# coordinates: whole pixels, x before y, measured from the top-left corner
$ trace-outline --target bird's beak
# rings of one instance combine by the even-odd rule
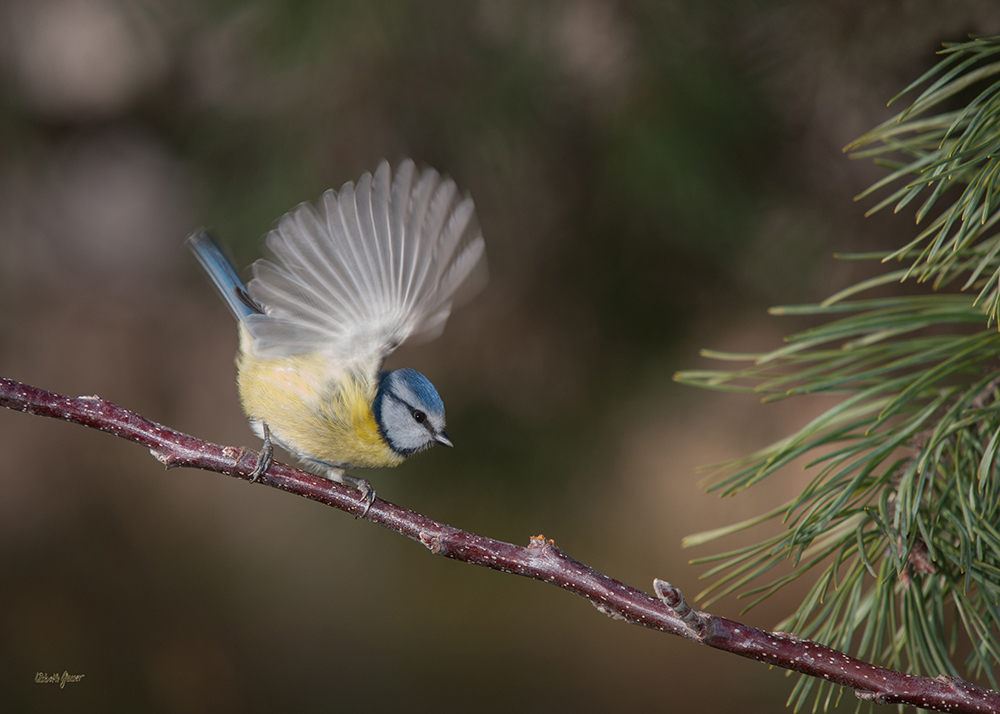
[[[453,447],[453,443],[444,432],[439,432],[435,434],[434,439],[436,442],[449,447]]]

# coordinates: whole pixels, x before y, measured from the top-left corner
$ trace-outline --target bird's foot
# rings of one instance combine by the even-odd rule
[[[369,482],[365,479],[349,475],[340,469],[331,469],[329,473],[332,480],[342,484],[350,486],[360,491],[364,498],[365,504],[364,509],[359,517],[363,518],[367,515],[375,500],[376,494],[374,489]]]
[[[273,463],[273,445],[271,441],[269,429],[266,423],[261,422],[263,437],[263,444],[259,453],[257,465],[251,475],[250,482],[255,483],[264,475]]]

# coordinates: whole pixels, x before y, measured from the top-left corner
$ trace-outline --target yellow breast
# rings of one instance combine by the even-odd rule
[[[381,467],[398,465],[404,459],[391,450],[379,432],[372,410],[377,385],[368,378],[332,368],[327,359],[319,355],[301,355],[272,359],[260,359],[242,350],[237,358],[239,392],[244,410],[248,416],[265,422],[278,442],[300,458],[316,460],[343,467]]]

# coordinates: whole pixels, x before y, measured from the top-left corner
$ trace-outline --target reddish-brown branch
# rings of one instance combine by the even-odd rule
[[[768,632],[689,608],[679,590],[660,580],[654,581],[655,597],[624,584],[573,559],[541,535],[532,537],[526,548],[457,529],[377,498],[364,518],[422,543],[433,552],[453,559],[548,582],[589,599],[603,614],[686,638],[708,646],[853,688],[858,697],[880,704],[904,704],[938,711],[1000,714],[1000,694],[952,677],[921,677],[871,665],[817,643],[786,633]],[[164,427],[98,397],[69,398],[0,377],[0,406],[89,426],[146,446],[168,468],[183,466],[213,471],[250,480],[258,455],[245,449],[219,446]],[[359,515],[364,511],[364,500],[358,491],[276,462],[258,482]]]

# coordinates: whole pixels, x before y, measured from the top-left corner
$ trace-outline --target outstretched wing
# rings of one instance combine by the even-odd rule
[[[253,265],[254,279],[247,285],[250,294],[266,311],[243,319],[253,340],[252,349],[258,357],[270,358],[320,351],[341,366],[377,370],[385,356],[407,339],[431,339],[441,333],[455,300],[469,297],[485,283],[484,241],[476,221],[472,198],[459,196],[454,182],[430,168],[418,173],[412,160],[403,160],[392,179],[389,164],[383,160],[373,177],[366,172],[356,184],[347,182],[339,192],[328,190],[316,205],[304,203],[283,216],[265,240],[274,260],[259,260]]]

